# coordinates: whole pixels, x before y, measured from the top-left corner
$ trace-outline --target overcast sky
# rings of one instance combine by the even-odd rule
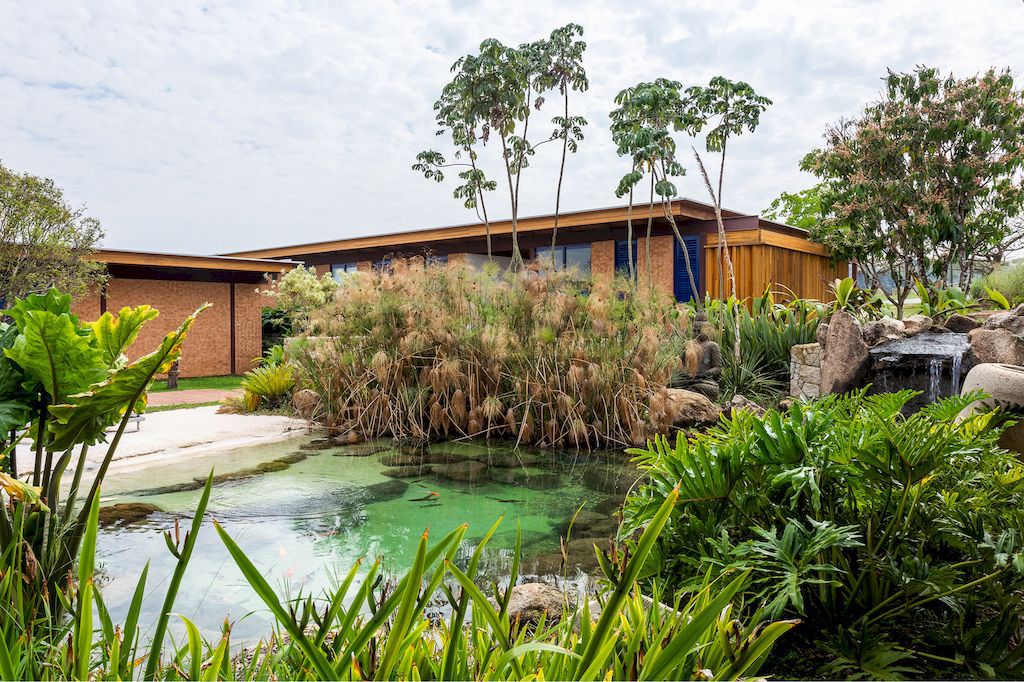
[[[759,212],[780,192],[800,190],[813,182],[797,168],[800,157],[820,141],[823,127],[876,97],[887,66],[902,71],[923,63],[967,76],[991,66],[1010,67],[1024,80],[1024,4],[1022,0],[713,2],[508,2],[317,2],[257,0],[242,2],[49,2],[0,0],[0,160],[10,168],[51,177],[105,225],[107,247],[194,253],[211,253],[469,222],[474,217],[451,197],[452,185],[428,182],[409,169],[417,151],[444,143],[434,136],[432,104],[447,80],[451,63],[490,36],[511,44],[537,39],[566,22],[582,23],[588,48],[584,59],[592,87],[572,103],[590,122],[579,153],[568,160],[562,207],[569,210],[618,204],[612,191],[627,167],[610,142],[607,115],[620,88],[659,76],[699,85],[718,74],[747,82],[774,101],[757,131],[731,144],[723,203],[732,209]],[[523,215],[553,211],[558,149],[550,144],[523,176]],[[689,156],[680,194],[703,200],[707,197]],[[491,215],[505,217],[509,208],[498,193],[491,200]],[[541,113],[545,121],[556,113],[550,103]]]

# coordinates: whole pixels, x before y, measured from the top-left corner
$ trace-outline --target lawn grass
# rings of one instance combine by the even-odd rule
[[[159,412],[182,409],[212,406],[216,406],[222,404],[218,401],[213,401],[211,402],[191,403],[168,405],[147,407],[145,412],[148,414],[151,413]]]
[[[232,390],[240,388],[242,376],[227,375],[223,376],[188,378],[180,378],[178,384],[178,390],[197,389],[211,389]],[[162,379],[153,382],[150,392],[162,392],[167,390],[166,380]]]

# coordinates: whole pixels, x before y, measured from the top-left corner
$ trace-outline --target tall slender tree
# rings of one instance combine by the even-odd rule
[[[721,76],[714,76],[707,87],[694,86],[687,89],[685,110],[682,120],[683,128],[693,136],[697,136],[707,129],[705,136],[705,148],[708,153],[719,153],[719,168],[716,191],[709,176],[702,157],[694,146],[692,150],[713,205],[718,229],[718,240],[716,255],[719,277],[719,297],[725,299],[725,281],[723,275],[723,254],[725,267],[728,273],[732,297],[738,306],[738,299],[735,272],[727,241],[722,214],[722,199],[727,146],[730,139],[739,135],[744,131],[753,132],[759,123],[760,116],[773,102],[769,99],[757,94],[749,84],[730,80]],[[739,316],[734,314],[736,326],[733,352],[736,361],[740,361]]]
[[[643,82],[619,92],[615,100],[617,107],[610,113],[612,137],[619,155],[630,157],[632,168],[620,181],[616,191],[618,197],[629,195],[630,207],[628,211],[631,217],[634,188],[647,176],[650,181],[646,243],[647,282],[652,286],[650,242],[653,222],[654,199],[657,194],[667,219],[680,246],[685,250],[685,244],[671,209],[671,203],[677,192],[673,179],[685,175],[685,170],[676,158],[676,143],[671,133],[681,129],[683,123],[684,103],[681,83],[667,79],[658,79],[652,82]],[[689,259],[684,260],[696,304],[700,306],[695,277]],[[627,223],[628,251],[632,254],[632,220]]]
[[[584,34],[581,26],[571,23],[553,31],[547,41],[538,48],[544,53],[543,67],[535,81],[535,86],[539,94],[551,89],[557,89],[563,100],[563,113],[551,119],[556,127],[549,140],[562,140],[561,158],[556,193],[551,245],[551,255],[554,260],[560,213],[560,205],[567,154],[577,152],[579,142],[583,139],[583,127],[588,123],[583,116],[570,116],[570,91],[586,91],[589,87],[589,82],[582,62],[587,43],[575,38]]]

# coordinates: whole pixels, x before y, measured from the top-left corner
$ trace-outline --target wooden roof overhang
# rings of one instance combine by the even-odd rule
[[[246,283],[259,283],[264,281],[268,275],[275,275],[295,267],[298,263],[288,260],[243,258],[227,256],[204,256],[105,249],[86,256],[91,259],[105,264],[111,277],[122,278],[182,281],[200,281]]]

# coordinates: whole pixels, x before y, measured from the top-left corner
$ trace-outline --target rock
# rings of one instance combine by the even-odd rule
[[[793,399],[789,398],[785,398],[780,400],[777,406],[778,411],[782,412],[786,412],[792,408],[795,403]]]
[[[381,473],[385,476],[398,479],[410,478],[414,478],[430,474],[432,470],[431,467],[411,466],[402,466],[384,469]]]
[[[945,328],[952,332],[961,333],[967,333],[974,329],[980,327],[981,323],[974,319],[965,315],[958,313],[953,313],[944,323]]]
[[[293,393],[292,400],[293,407],[300,417],[307,420],[312,419],[318,408],[320,403],[320,397],[316,392],[310,389],[302,389]]]
[[[521,584],[512,587],[508,605],[508,616],[513,628],[517,628],[529,625],[536,625],[543,616],[545,624],[553,624],[562,620],[563,615],[569,607],[563,592],[557,588],[543,583],[534,582]]]
[[[490,479],[504,484],[520,486],[537,490],[546,490],[558,488],[563,482],[560,475],[536,468],[516,467],[505,468],[501,467],[489,468],[488,475]]]
[[[914,314],[903,319],[903,323],[905,330],[907,336],[913,336],[930,330],[933,325],[933,319],[927,316],[920,314]]]
[[[423,462],[423,458],[418,455],[402,453],[391,453],[381,457],[379,461],[386,467],[420,466]]]
[[[516,451],[499,452],[501,451],[478,457],[478,460],[486,464],[491,467],[506,468],[521,467],[534,467],[545,463],[545,458],[537,454],[528,452]]]
[[[381,501],[393,499],[403,496],[410,485],[405,481],[396,479],[370,485],[366,487],[366,491],[371,497],[373,501]]]
[[[584,509],[576,515],[575,520],[567,519],[559,526],[559,532],[562,537],[568,536],[573,539],[588,538],[612,538],[617,534],[618,526],[617,519],[607,514]]]
[[[666,392],[665,407],[666,414],[673,425],[683,427],[712,423],[718,420],[721,412],[720,408],[707,397],[698,393],[682,389],[667,388]]]
[[[816,342],[819,344],[824,344],[826,338],[828,333],[829,327],[829,323],[820,323],[816,331]]]
[[[815,398],[820,395],[822,346],[818,343],[793,345],[791,349],[790,376],[790,394],[800,399]]]
[[[262,473],[270,473],[285,470],[290,466],[289,463],[281,460],[273,460],[261,463],[256,466],[256,470]]]
[[[639,471],[625,467],[605,465],[591,465],[584,472],[582,478],[584,485],[596,491],[609,494],[624,495],[630,490],[640,477]]]
[[[868,346],[873,346],[884,342],[901,338],[907,335],[908,331],[904,322],[890,317],[885,317],[871,322],[864,326],[862,332],[863,337]]]
[[[368,442],[363,444],[339,446],[339,449],[333,453],[334,456],[353,457],[365,457],[374,455],[385,452],[389,452],[393,449],[390,445],[382,442],[372,443],[374,442]]]
[[[104,527],[114,525],[130,525],[146,519],[153,514],[162,511],[158,506],[152,504],[140,502],[132,502],[128,503],[122,503],[101,507],[99,511],[99,526]]]
[[[729,407],[732,413],[738,410],[745,410],[759,417],[763,417],[767,410],[740,394],[735,394],[730,402]]]
[[[475,460],[466,460],[468,461],[455,462],[433,466],[433,472],[437,475],[454,481],[473,482],[482,479],[486,474],[488,467],[484,464]]]
[[[970,358],[972,364],[995,363],[1014,365],[1024,365],[1024,339],[1012,333],[1007,328],[989,328],[985,326],[969,331],[968,336],[970,344]]]
[[[991,396],[984,400],[976,401],[962,411],[958,418],[963,419],[979,409],[985,409],[998,406],[1003,407],[1024,408],[1024,367],[1004,364],[984,363],[972,368],[965,379],[961,393],[965,394],[972,391],[980,390]],[[1024,421],[1008,428],[1001,434],[998,443],[1001,447],[1024,456]]]
[[[298,447],[303,450],[324,450],[336,447],[338,447],[338,443],[330,438],[315,438],[307,443],[302,444]]]
[[[843,393],[859,386],[865,374],[869,361],[869,351],[862,335],[861,326],[853,316],[844,311],[837,311],[830,319],[823,347],[820,390],[823,395],[831,393]]]
[[[799,364],[815,367],[820,367],[821,357],[821,347],[819,343],[810,343],[806,344],[798,344],[791,347],[791,360]]]
[[[607,551],[609,543],[604,541],[590,538],[580,538],[571,540],[566,545],[567,560],[563,567],[563,558],[560,551],[548,552],[537,555],[528,560],[524,561],[524,571],[539,576],[555,576],[560,575],[564,572],[571,576],[577,571],[595,575],[599,570],[599,566],[594,549],[595,544]]]
[[[1024,336],[1024,303],[1009,311],[996,313],[991,315],[987,318],[982,326],[985,329],[999,329],[1006,330],[1016,335]]]

